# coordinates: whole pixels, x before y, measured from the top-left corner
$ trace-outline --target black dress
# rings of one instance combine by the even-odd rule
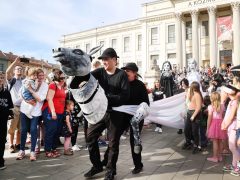
[[[65,137],[71,137],[72,135],[72,134],[69,129],[66,122],[66,117],[69,116],[71,128],[72,126],[72,118],[71,113],[70,113],[66,111],[65,112],[65,117],[63,123],[62,136]]]
[[[160,82],[160,83],[164,90],[164,95],[165,93],[166,97],[170,97],[174,95],[173,90],[175,82],[174,84],[174,82],[173,75],[171,73],[167,74],[168,73],[164,73],[161,75]]]
[[[155,88],[152,93],[153,101],[155,101],[160,100],[164,98],[164,89],[163,88],[157,89],[159,88]]]

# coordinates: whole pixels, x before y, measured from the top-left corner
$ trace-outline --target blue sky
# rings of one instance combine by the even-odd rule
[[[51,57],[51,49],[58,47],[58,42],[62,35],[76,32],[84,30],[127,20],[135,19],[141,16],[141,4],[147,2],[154,1],[152,0],[0,0],[0,50],[4,52],[12,52],[19,55],[24,55],[28,57],[34,57],[37,59],[44,59],[50,62],[54,62]]]

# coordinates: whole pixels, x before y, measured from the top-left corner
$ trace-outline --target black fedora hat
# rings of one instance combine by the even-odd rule
[[[128,63],[123,67],[120,69],[127,70],[132,70],[130,71],[138,72],[138,67],[137,67],[136,63],[132,62]],[[137,77],[138,76],[142,78],[141,75],[140,75],[137,73]]]
[[[239,89],[231,84],[230,84],[223,86],[223,91],[229,94],[233,94],[239,92],[240,92],[240,89]]]
[[[113,48],[109,48],[105,49],[100,57],[98,57],[98,59],[111,58],[115,57],[118,58],[119,58],[119,57],[116,52]]]
[[[236,76],[240,77],[240,65],[235,66],[231,67],[230,71],[231,71],[234,76]]]

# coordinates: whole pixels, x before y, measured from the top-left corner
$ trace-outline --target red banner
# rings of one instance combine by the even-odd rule
[[[217,29],[218,41],[221,42],[228,41],[232,41],[232,20],[231,16],[225,16],[227,17],[223,17],[217,18]]]

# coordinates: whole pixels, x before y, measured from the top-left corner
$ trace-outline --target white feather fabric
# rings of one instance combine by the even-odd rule
[[[155,123],[161,124],[164,126],[172,127],[175,128],[180,129],[184,128],[184,117],[186,112],[185,97],[185,93],[183,93],[164,99],[152,102],[151,101],[149,114],[145,119],[145,124],[148,124],[152,122]],[[114,110],[127,113],[133,115],[135,114],[138,108],[138,106],[134,105],[123,105],[125,106],[115,107],[113,108]]]

